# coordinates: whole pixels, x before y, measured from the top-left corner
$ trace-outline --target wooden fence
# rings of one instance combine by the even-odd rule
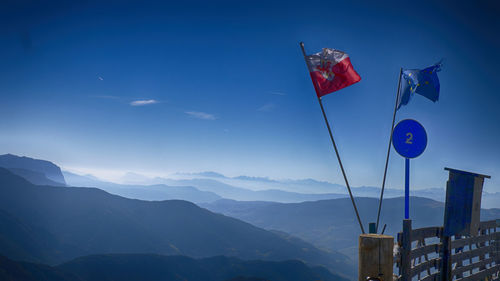
[[[394,280],[403,281],[421,280],[426,281],[449,281],[453,280],[460,281],[500,280],[500,220],[485,221],[480,223],[477,235],[465,238],[459,237],[447,237],[443,235],[443,227],[431,227],[416,229],[412,229],[411,220],[403,220],[403,232],[398,233],[397,242],[394,253],[394,261],[398,274]]]

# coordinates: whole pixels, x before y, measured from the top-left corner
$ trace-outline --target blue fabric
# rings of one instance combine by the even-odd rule
[[[400,94],[398,98],[398,109],[403,105],[408,104],[412,97],[415,93],[419,94],[435,102],[439,99],[440,85],[437,72],[441,71],[442,63],[440,62],[424,69],[405,69],[402,71],[401,84]]]

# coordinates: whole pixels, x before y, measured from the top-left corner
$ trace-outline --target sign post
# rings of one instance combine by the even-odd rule
[[[405,158],[405,219],[409,219],[409,196],[410,174],[410,159],[415,158],[421,155],[427,146],[427,135],[423,125],[412,119],[406,119],[399,122],[394,129],[392,139],[393,146],[398,153]]]

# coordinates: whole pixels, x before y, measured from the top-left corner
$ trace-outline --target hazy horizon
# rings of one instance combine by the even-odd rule
[[[219,171],[208,170],[194,171],[158,172],[154,172],[142,170],[106,170],[90,168],[72,167],[63,166],[49,159],[38,158],[27,155],[18,155],[10,153],[4,153],[17,156],[49,161],[55,164],[61,168],[62,172],[67,172],[81,176],[87,176],[94,177],[100,181],[122,184],[132,184],[149,185],[156,179],[169,179],[173,180],[202,178],[231,180],[241,180],[247,176],[247,180],[258,182],[273,182],[283,184],[304,181],[314,181],[317,183],[323,183],[328,185],[345,187],[344,182],[335,182],[323,179],[298,177],[292,177],[275,178],[263,175],[251,175],[243,173],[237,173],[229,175]],[[412,186],[412,190],[442,189],[444,194],[449,173],[445,171],[442,185],[438,186]],[[495,193],[500,191],[490,185],[485,180],[483,192]],[[312,188],[310,193],[340,193],[334,190],[330,192],[325,190],[319,191]],[[386,188],[397,190],[404,190],[404,186],[394,186],[386,185]],[[373,185],[350,185],[355,188],[364,187],[369,187],[380,188],[379,186]],[[251,190],[264,190],[269,189],[267,185],[257,189],[249,188]],[[285,188],[276,187],[271,189],[286,190]],[[239,187],[248,188],[248,186],[239,186],[233,183],[234,185]],[[341,192],[347,194],[347,188]],[[301,193],[309,193],[307,192],[298,192]]]

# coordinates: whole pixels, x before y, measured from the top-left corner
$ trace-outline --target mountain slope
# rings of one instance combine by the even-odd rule
[[[15,155],[9,154],[0,155],[0,167],[8,169],[13,169],[13,172],[17,170],[17,174],[24,177],[26,176],[27,179],[34,184],[45,185],[51,184],[47,180],[58,183],[57,185],[66,185],[65,180],[60,168],[56,165],[51,162],[44,160],[35,159],[27,157],[20,157]],[[40,174],[47,178],[40,177]]]
[[[17,218],[2,210],[0,210],[0,253],[9,257],[17,260],[21,259],[29,261],[38,262],[45,260],[50,259],[50,252],[46,251],[47,248],[54,247],[54,243],[56,243],[56,239],[51,235],[42,229],[30,226],[22,222]]]
[[[30,170],[18,168],[9,168],[8,170],[17,175],[22,177],[32,183],[38,185],[42,185],[61,186],[65,186],[65,184],[48,179],[45,175],[45,174],[38,172]]]
[[[57,243],[49,245],[44,250],[50,252],[49,258],[46,256],[36,257],[47,263],[55,263],[86,255],[112,253],[139,253],[180,254],[195,257],[205,257],[219,255],[234,256],[245,259],[257,259],[274,260],[297,259],[313,264],[319,264],[327,266],[331,269],[350,274],[355,270],[349,266],[349,259],[341,254],[323,252],[304,242],[306,246],[296,244],[277,235],[236,219],[213,213],[188,202],[175,200],[170,201],[152,202],[128,199],[109,194],[99,189],[67,187],[35,186],[4,169],[0,169],[0,207],[32,228],[41,229],[55,237]]]
[[[150,281],[163,280],[216,281],[226,280],[240,276],[276,281],[311,281],[315,280],[332,281],[342,281],[347,280],[330,273],[325,269],[307,267],[303,262],[290,260],[280,262],[258,261],[245,261],[235,258],[230,258],[221,256],[201,259],[194,259],[182,256],[136,255],[100,255],[80,258],[61,265],[56,269],[76,275],[84,280],[101,281],[124,280],[133,280]]]
[[[85,281],[69,273],[63,272],[55,268],[45,265],[26,262],[13,261],[3,256],[0,256],[0,280],[5,281]]]

